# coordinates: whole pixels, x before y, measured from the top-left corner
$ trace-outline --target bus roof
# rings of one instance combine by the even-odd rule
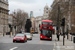
[[[44,20],[41,22],[48,22],[53,23],[53,21],[48,20]]]

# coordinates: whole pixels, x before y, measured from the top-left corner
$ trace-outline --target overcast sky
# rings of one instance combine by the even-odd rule
[[[50,7],[53,2],[53,0],[9,0],[9,8],[10,12],[8,13],[12,13],[12,10],[13,12],[15,8],[15,10],[19,9],[23,10],[29,14],[30,14],[30,11],[33,11],[33,15],[34,17],[38,16],[42,16],[44,11],[43,11],[46,4],[46,2],[49,7]],[[40,8],[40,12],[39,10]]]

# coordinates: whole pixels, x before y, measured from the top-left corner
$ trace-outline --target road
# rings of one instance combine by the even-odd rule
[[[54,46],[54,41],[42,40],[39,39],[40,34],[39,36],[39,34],[35,34],[34,33],[33,38],[32,40],[29,40],[25,43],[13,43],[12,40],[14,38],[10,37],[12,38],[6,37],[0,37],[0,50],[53,50]]]

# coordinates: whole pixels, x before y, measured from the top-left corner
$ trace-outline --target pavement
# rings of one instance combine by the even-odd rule
[[[13,41],[13,37],[10,38],[9,36],[5,36],[5,37],[0,36],[0,50],[54,50],[54,45],[55,41],[53,39],[52,41],[46,40],[40,40],[40,34],[34,34],[32,40],[27,40],[27,42],[25,43],[13,43],[12,39]]]
[[[75,50],[75,43],[72,43],[74,42],[68,39],[67,41],[67,36],[65,36],[64,43],[64,47],[63,44],[63,36],[60,36],[60,40],[58,42],[56,38],[55,46],[56,50]],[[72,38],[70,37],[69,37],[70,39]]]

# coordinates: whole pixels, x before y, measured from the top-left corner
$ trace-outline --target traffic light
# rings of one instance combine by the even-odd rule
[[[32,24],[30,20],[31,19],[27,19],[26,23],[25,28],[27,32],[30,32],[30,27],[31,29]]]
[[[30,28],[32,25],[30,19],[27,19],[26,23],[25,28]]]
[[[58,27],[55,28],[58,30]]]
[[[61,26],[65,26],[65,17],[64,19],[63,17]]]
[[[16,26],[13,27],[16,29]]]
[[[9,24],[9,28],[11,28],[11,24]]]

